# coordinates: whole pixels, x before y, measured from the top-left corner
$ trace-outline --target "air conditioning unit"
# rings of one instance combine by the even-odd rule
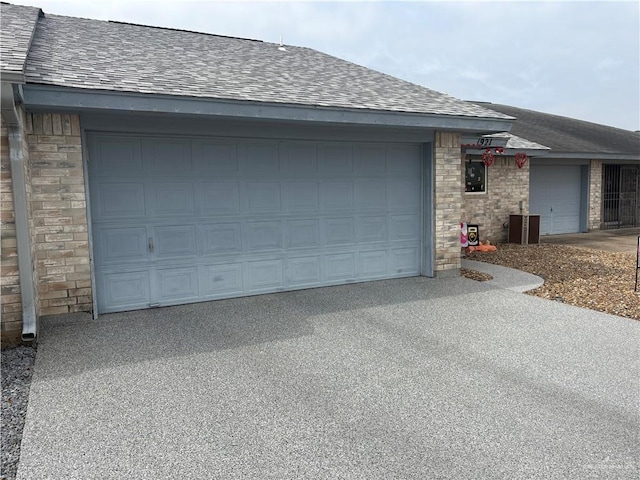
[[[509,221],[508,240],[509,243],[525,244],[540,244],[540,215],[534,214],[529,215],[510,215]]]

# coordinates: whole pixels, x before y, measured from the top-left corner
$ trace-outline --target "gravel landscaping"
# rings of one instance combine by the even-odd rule
[[[466,254],[466,258],[518,269],[540,276],[545,281],[544,286],[526,293],[533,295],[581,307],[630,318],[640,320],[640,292],[634,292],[636,258],[635,254],[609,252],[569,246],[548,244],[532,245],[500,244],[496,252]]]
[[[1,405],[2,433],[2,459],[0,475],[1,480],[11,480],[15,479],[20,452],[20,448],[25,418],[27,411],[28,397],[36,351],[35,346],[19,346],[14,348],[3,349],[1,353],[2,379],[2,401]]]

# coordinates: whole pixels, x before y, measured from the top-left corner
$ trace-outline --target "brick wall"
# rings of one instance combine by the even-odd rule
[[[28,134],[29,153],[31,166],[31,206],[33,221],[34,246],[36,255],[40,314],[44,315],[91,310],[92,301],[86,208],[80,125],[78,115],[27,113],[25,128]]]
[[[494,164],[487,168],[487,192],[483,194],[472,194],[464,193],[463,221],[479,225],[480,239],[484,241],[488,240],[495,243],[507,241],[508,230],[503,227],[504,223],[508,222],[510,214],[528,213],[529,189],[529,160],[521,169],[516,166],[514,157],[497,157]],[[523,211],[519,212],[519,201],[523,201]],[[461,171],[463,176],[465,167],[463,158]],[[462,188],[464,192],[464,184]]]
[[[435,202],[435,270],[441,272],[459,270],[461,265],[460,234],[459,226],[462,206],[462,181],[460,165],[461,152],[460,145],[460,134],[453,133],[436,132],[434,146],[435,188],[434,196]]]
[[[602,192],[603,172],[602,161],[596,160],[591,160],[590,164],[589,185],[589,206],[588,229],[590,230],[598,230],[602,228]]]

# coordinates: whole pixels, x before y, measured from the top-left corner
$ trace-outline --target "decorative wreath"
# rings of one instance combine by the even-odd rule
[[[484,164],[486,167],[490,167],[494,163],[495,159],[495,157],[490,148],[488,148],[483,152],[482,156],[482,160]]]
[[[524,152],[519,152],[515,154],[515,161],[518,168],[522,168],[526,163],[528,158],[527,154]]]

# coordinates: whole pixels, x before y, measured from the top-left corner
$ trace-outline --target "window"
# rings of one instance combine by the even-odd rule
[[[469,162],[465,163],[465,193],[486,193],[486,167],[483,162]]]

